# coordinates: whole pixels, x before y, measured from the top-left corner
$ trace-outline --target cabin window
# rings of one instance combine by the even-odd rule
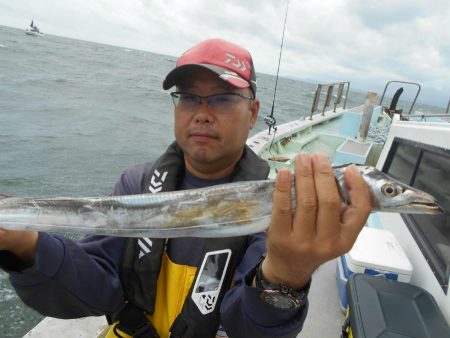
[[[395,138],[383,170],[391,176],[401,181],[431,194],[436,198],[439,204],[447,213],[436,215],[402,215],[402,216],[445,293],[447,292],[450,269],[450,177],[448,168],[450,168],[450,151],[440,148],[399,138]]]

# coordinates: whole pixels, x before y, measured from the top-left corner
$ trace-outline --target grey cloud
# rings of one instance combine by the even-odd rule
[[[426,16],[421,6],[413,2],[403,1],[352,1],[352,8],[355,15],[360,18],[361,22],[370,29],[377,30],[383,29],[383,26],[393,24],[405,23],[413,21],[421,17]]]
[[[450,88],[447,80],[450,76],[450,42],[446,27],[450,27],[450,3],[446,0],[341,0],[310,0],[294,1],[290,0],[282,61],[280,71],[282,75],[322,79],[352,79],[357,83],[382,83],[393,78],[417,79],[441,92],[450,92]],[[286,5],[286,1],[230,0],[225,2],[201,0],[144,0],[129,2],[118,0],[98,0],[34,1],[16,0],[0,2],[0,23],[22,28],[29,23],[30,15],[35,16],[43,30],[47,33],[106,43],[176,56],[198,41],[210,37],[222,37],[242,45],[251,51],[258,72],[276,73]]]

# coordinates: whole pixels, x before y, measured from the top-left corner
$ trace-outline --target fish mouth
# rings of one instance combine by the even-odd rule
[[[425,212],[434,214],[443,213],[445,212],[443,208],[433,201],[428,201],[420,202],[416,201],[410,203],[410,206],[414,208]]]
[[[414,189],[409,189],[405,194],[409,196],[408,200],[407,207],[412,209],[416,209],[420,213],[437,214],[445,212],[443,208],[438,204],[436,199],[431,195],[425,192],[413,190]]]

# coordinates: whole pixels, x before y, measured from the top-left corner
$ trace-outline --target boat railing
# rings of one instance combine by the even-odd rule
[[[409,115],[411,114],[416,101],[419,94],[421,90],[421,88],[420,84],[414,82],[398,81],[388,81],[386,85],[383,92],[379,105],[383,108],[382,104],[386,91],[390,84],[395,83],[407,84],[414,85],[418,87],[415,97],[410,107],[408,114]],[[395,113],[393,112],[387,112],[390,113]]]
[[[333,96],[334,87],[337,86],[336,98],[334,101],[334,105],[333,112],[337,112],[336,111],[337,106],[341,103],[345,86],[347,83],[346,93],[344,97],[343,109],[345,109],[350,85],[350,81],[330,83],[322,84],[318,84],[316,90],[311,109],[310,121],[313,119],[313,115],[318,109],[322,88],[326,89],[326,93],[324,103],[322,110],[322,115],[324,115],[325,111],[330,105],[331,101],[331,97]]]
[[[425,120],[428,118],[441,118],[442,120],[450,122],[450,113],[449,115],[450,99],[444,114],[421,113],[410,114],[406,115],[401,115],[401,119],[403,120],[407,120],[418,119]]]
[[[425,120],[428,118],[440,118],[446,121],[450,122],[450,116],[449,112],[450,102],[450,98],[446,109],[444,114],[423,113],[419,113],[417,112],[413,114],[403,115],[401,114],[400,116],[402,120],[407,120],[418,119]]]
[[[409,119],[416,118],[426,119],[427,118],[449,118],[450,116],[448,113],[444,114],[425,114],[427,113],[417,114],[417,113],[413,115],[406,115],[408,116],[403,115],[402,117],[409,120]]]

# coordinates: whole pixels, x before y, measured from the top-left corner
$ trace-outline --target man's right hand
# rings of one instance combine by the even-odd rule
[[[0,250],[4,250],[10,252],[16,256],[21,260],[26,263],[33,263],[34,261],[37,242],[38,236],[38,232],[32,231],[7,231],[2,229],[0,224]]]

